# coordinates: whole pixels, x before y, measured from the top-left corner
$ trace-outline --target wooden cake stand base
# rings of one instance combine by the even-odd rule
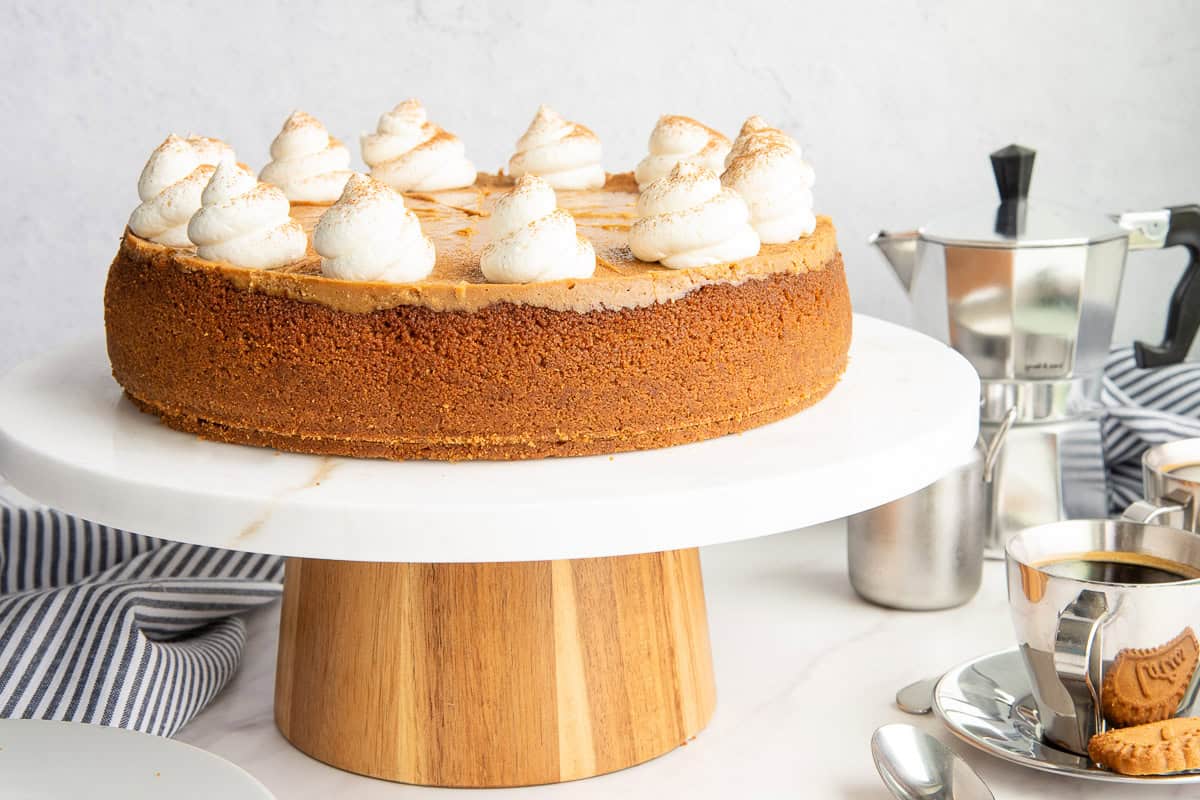
[[[289,558],[285,583],[275,697],[276,721],[285,738],[310,756],[348,771],[406,783],[452,787],[507,787],[573,780],[622,769],[662,755],[694,737],[710,720],[716,699],[698,549],[693,548],[648,554],[571,560],[470,564],[375,563]]]

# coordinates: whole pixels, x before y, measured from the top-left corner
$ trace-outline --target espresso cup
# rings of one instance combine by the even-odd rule
[[[1147,450],[1142,457],[1144,500],[1134,502],[1124,513],[1124,518],[1136,521],[1159,524],[1200,532],[1198,509],[1200,505],[1200,438],[1190,438],[1159,445]]]
[[[1123,520],[1066,520],[1028,528],[1010,539],[1006,547],[1009,605],[1020,649],[1030,678],[1044,737],[1050,744],[1086,756],[1090,737],[1107,729],[1200,714],[1196,676],[1200,645],[1200,536],[1184,530]]]

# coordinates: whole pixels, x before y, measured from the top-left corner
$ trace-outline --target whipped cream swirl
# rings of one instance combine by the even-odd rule
[[[263,181],[280,187],[288,199],[295,202],[331,203],[339,197],[352,172],[349,168],[350,156],[348,149],[339,141],[330,135],[322,123],[314,117],[302,111],[295,111],[288,118],[269,148],[272,161],[262,169],[259,178]]]
[[[322,257],[321,267],[323,275],[344,280],[402,283],[420,281],[432,272],[436,258],[434,243],[423,232],[415,214],[405,206],[403,197],[385,184],[361,174],[355,174],[349,179],[341,196],[320,218],[313,231],[313,247]]]
[[[594,272],[596,260],[593,244],[577,235],[574,218],[566,211],[558,208],[554,190],[547,180],[535,176],[527,175],[520,178],[511,192],[498,199],[487,222],[491,239],[481,252],[480,267],[487,280],[497,283],[521,283],[590,277]]]
[[[689,117],[674,115],[661,116],[649,138],[649,155],[639,162],[634,173],[640,190],[652,182],[667,175],[678,162],[687,161],[701,165],[719,174],[724,166],[724,159],[730,151],[730,141],[721,133]]]
[[[229,159],[218,165],[201,196],[201,206],[188,224],[188,236],[197,247],[197,255],[202,259],[228,262],[242,267],[261,268],[277,267],[297,260],[305,254],[308,239],[301,225],[290,218],[290,205],[282,190],[275,186],[257,181],[252,172]]]
[[[750,213],[746,204],[736,192],[723,186],[716,173],[709,169],[689,162],[680,162],[664,177],[650,184],[639,197],[636,205],[637,218],[630,230],[629,244],[634,256],[643,261],[657,261],[670,268],[689,268],[730,262],[756,255],[760,247],[759,237],[750,224]]]
[[[142,238],[173,247],[186,247],[192,245],[187,235],[187,224],[201,204],[201,194],[214,171],[214,166],[223,158],[235,158],[232,148],[220,140],[193,136],[186,139],[172,134],[155,149],[149,158],[138,181],[138,192],[141,203],[133,212],[128,223],[131,231]]]
[[[763,243],[782,243],[792,241],[811,234],[816,227],[812,189],[816,177],[811,166],[803,160],[799,144],[781,131],[768,125],[759,116],[752,116],[745,123],[726,160],[726,169],[720,178],[723,184],[739,193],[745,200],[750,210],[752,223]]]
[[[601,164],[601,145],[599,139],[590,129],[580,124],[566,120],[547,106],[541,105],[527,130],[516,143],[516,151],[509,160],[509,171],[512,176],[535,175],[541,177],[554,189],[567,190],[598,189],[605,184],[605,174]]]
[[[362,135],[360,141],[363,159],[369,165],[371,176],[400,191],[436,191],[472,186],[477,178],[474,164],[466,158],[464,145],[458,137],[429,122],[424,107],[415,98],[404,101],[380,117],[376,132]]]

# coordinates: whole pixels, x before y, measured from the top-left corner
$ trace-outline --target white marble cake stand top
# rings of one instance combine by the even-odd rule
[[[973,368],[951,348],[908,329],[857,314],[849,367],[842,381],[825,400],[796,416],[741,434],[685,446],[616,455],[517,462],[397,462],[297,455],[206,441],[168,428],[127,401],[111,377],[102,337],[94,337],[35,358],[0,379],[0,471],[20,490],[44,502],[99,522],[165,538],[241,550],[330,559],[420,562],[485,562],[597,557],[693,547],[769,534],[831,520],[892,500],[927,485],[961,460],[977,434],[979,383]]]

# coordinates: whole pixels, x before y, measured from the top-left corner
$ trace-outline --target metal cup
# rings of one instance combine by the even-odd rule
[[[1159,445],[1146,451],[1142,458],[1144,500],[1136,501],[1125,511],[1124,518],[1140,522],[1153,523],[1200,532],[1200,438],[1190,438]]]
[[[1195,627],[1200,625],[1200,576],[1200,564],[1200,536],[1180,529],[1121,520],[1068,520],[1032,527],[1011,538],[1007,546],[1008,599],[1019,645],[1029,674],[1045,740],[1073,752],[1086,755],[1089,738],[1105,729],[1200,713],[1196,682],[1198,646]],[[1121,562],[1113,571],[1165,567],[1179,579],[1160,583],[1143,582],[1150,578],[1139,572],[1135,583],[1128,574],[1096,578],[1094,561]],[[1088,565],[1089,578],[1072,572],[1063,562]],[[1083,553],[1093,560],[1079,562]]]
[[[985,503],[984,456],[974,448],[958,466],[926,488],[884,505],[851,516],[847,519],[849,577],[854,590],[863,598],[878,605],[909,610],[929,610],[953,607],[967,602],[979,589],[982,571]]]

